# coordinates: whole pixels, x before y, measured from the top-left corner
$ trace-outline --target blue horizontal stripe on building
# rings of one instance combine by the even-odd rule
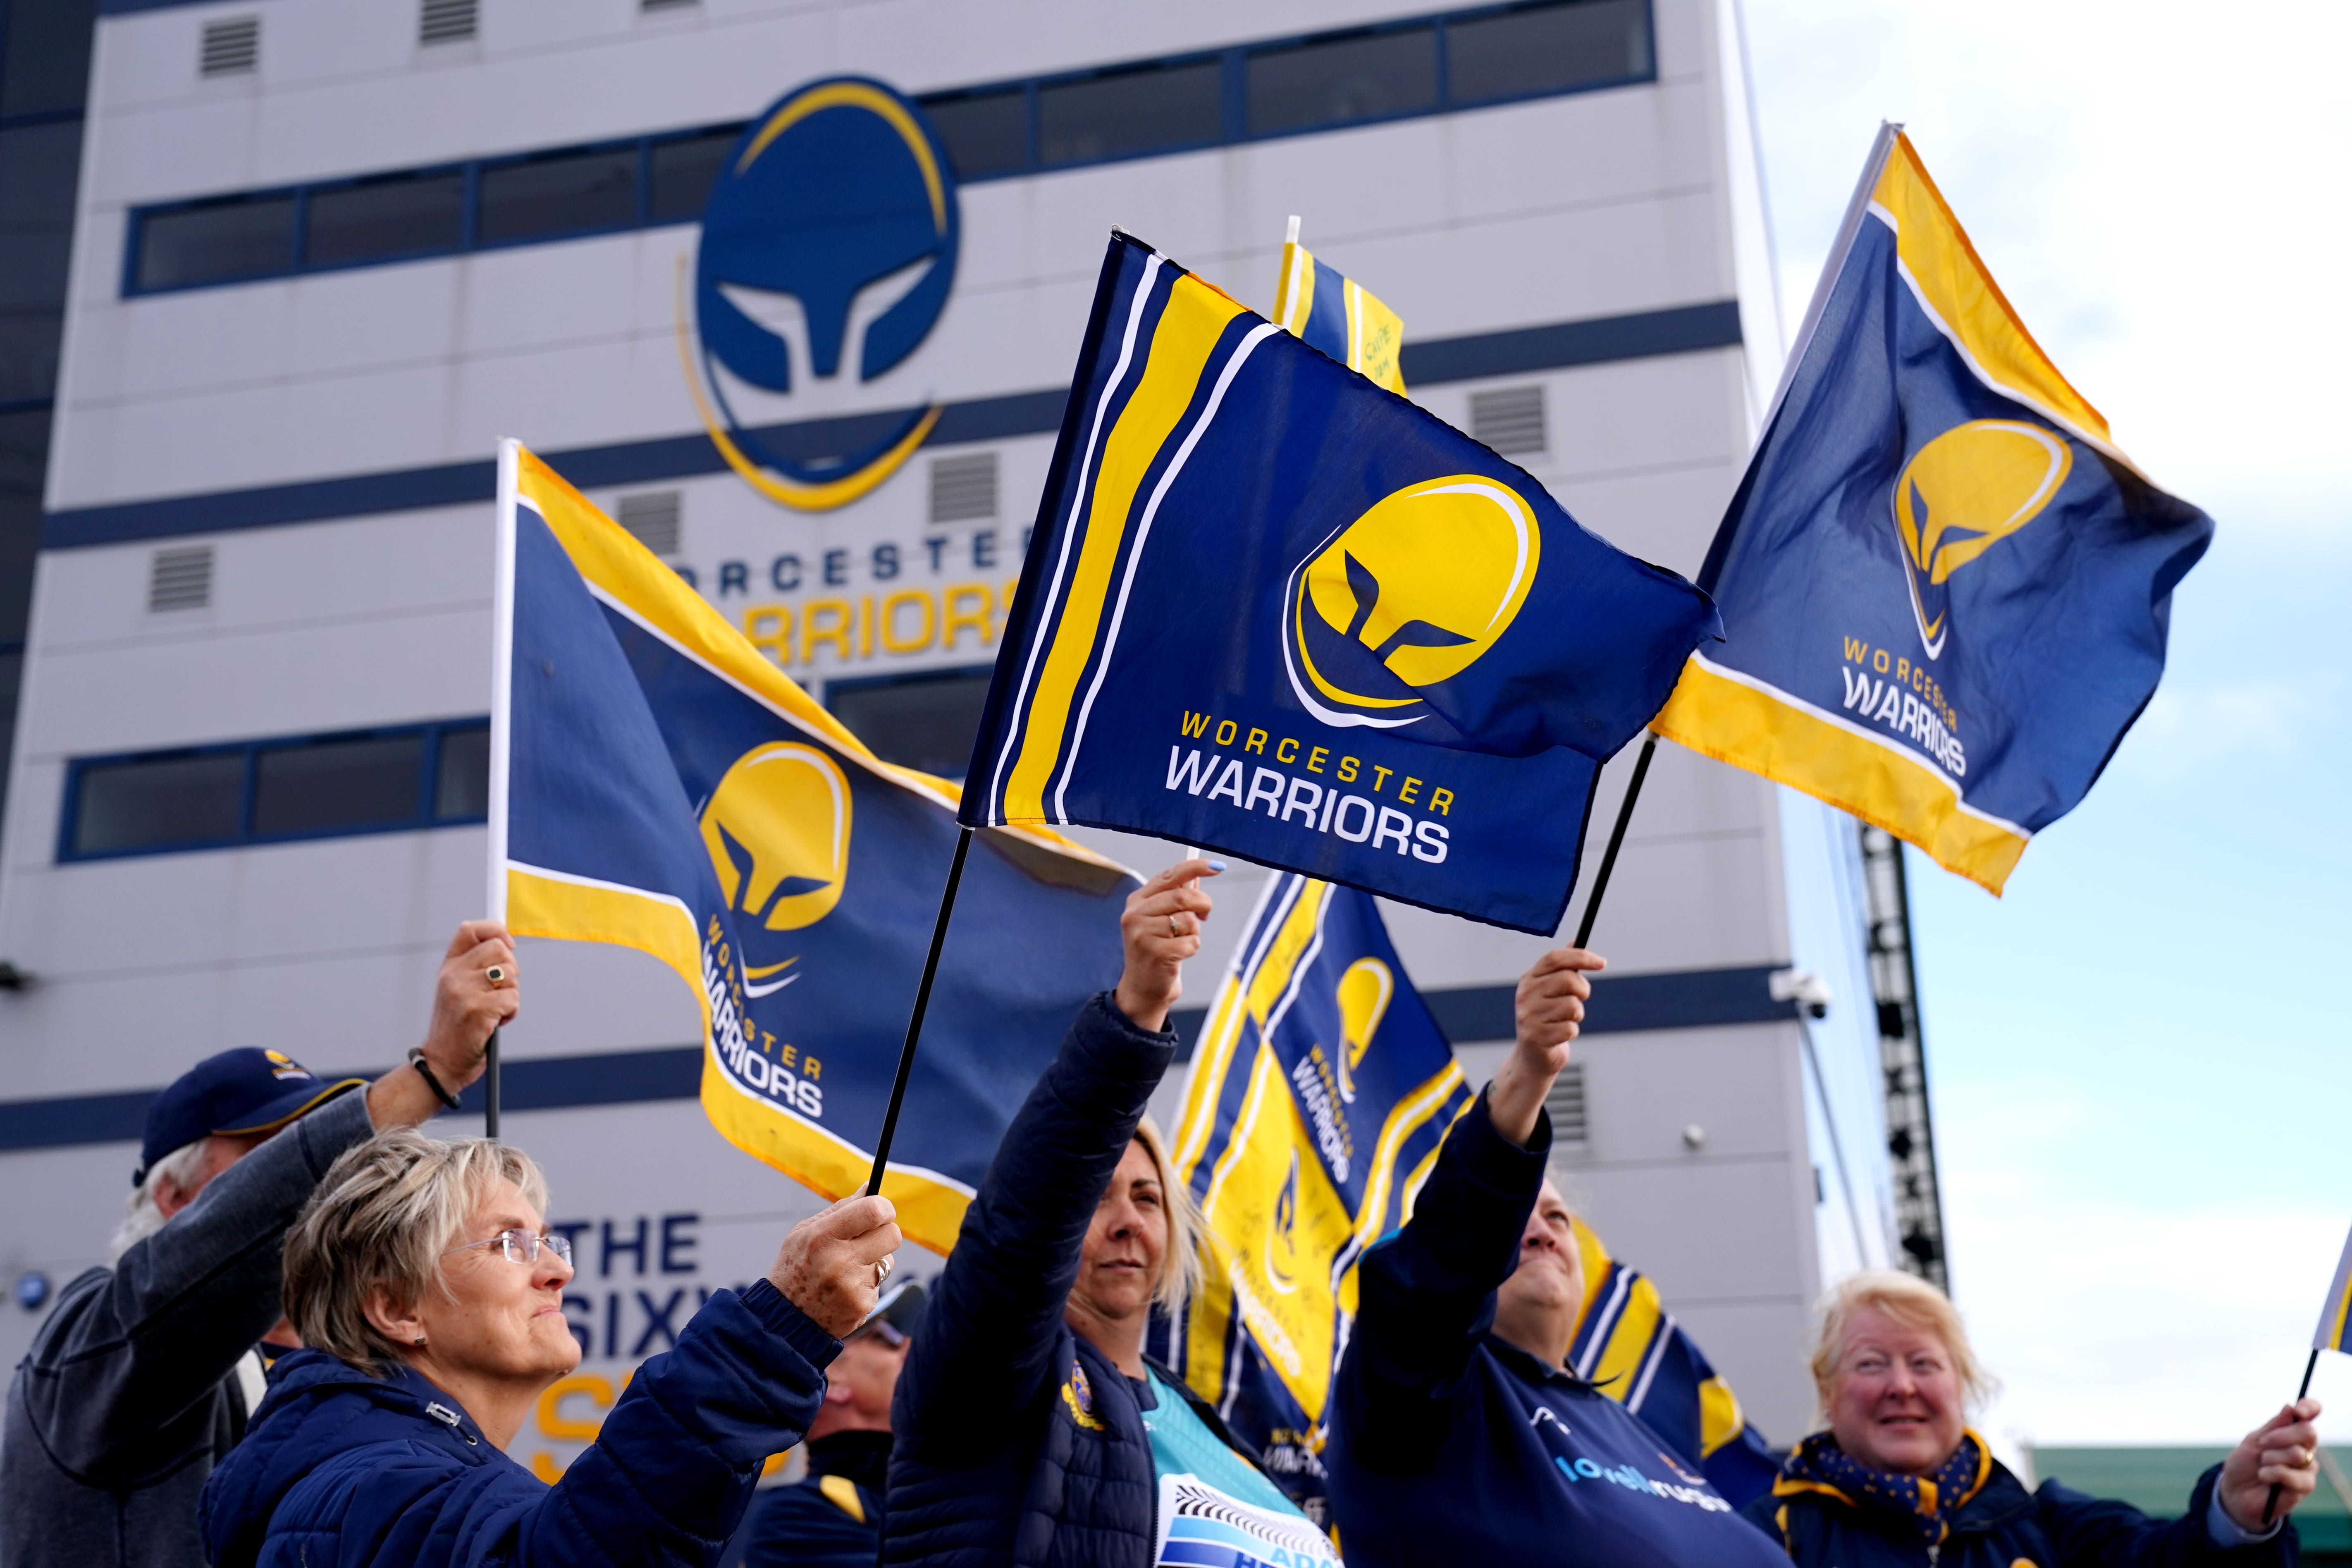
[[[1596,977],[1585,1034],[1599,1034],[1749,1025],[1794,1018],[1794,1003],[1771,998],[1769,965]],[[698,1097],[702,1052],[695,1046],[680,1046],[608,1053],[509,1060],[501,1070],[502,1110],[517,1112],[690,1100]],[[22,1151],[134,1141],[141,1137],[155,1089],[94,1095],[0,1101],[0,1151]],[[1424,991],[1423,996],[1447,1038],[1462,1043],[1510,1039],[1514,1032],[1514,986],[1492,985]],[[1206,1009],[1183,1009],[1171,1019],[1181,1037],[1180,1059],[1188,1059]],[[460,1097],[467,1111],[479,1114],[482,1089],[478,1084]]]
[[[411,510],[490,502],[495,493],[496,460],[485,459],[240,489],[61,510],[46,514],[40,548],[62,550],[343,519]],[[1402,364],[1408,386],[1423,386],[1738,346],[1742,342],[1738,302],[1719,301],[1424,342],[1404,347]],[[709,476],[725,471],[726,463],[707,436],[697,434],[545,452],[543,458],[577,488],[591,489]],[[1059,429],[1067,389],[1055,388],[948,404],[926,444],[943,447],[1050,434]],[[798,422],[765,427],[755,434],[788,458],[817,458],[852,450],[898,425],[903,410]]]

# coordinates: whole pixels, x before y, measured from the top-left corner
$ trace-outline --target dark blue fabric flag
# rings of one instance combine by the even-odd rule
[[[1716,626],[1707,598],[1675,574],[1630,558],[1580,527],[1531,478],[1423,410],[1367,382],[1127,237],[1115,235],[972,761],[961,816],[967,824],[1076,823],[1156,834],[1517,929],[1549,933],[1570,894],[1596,770],[1655,713],[1691,648]]]

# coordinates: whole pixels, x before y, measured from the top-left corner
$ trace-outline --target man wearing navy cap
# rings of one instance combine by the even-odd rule
[[[462,923],[439,969],[429,1033],[405,1063],[374,1079],[322,1080],[282,1053],[247,1047],[210,1057],[163,1089],[152,1103],[125,1217],[113,1240],[111,1267],[95,1267],[67,1285],[11,1383],[0,1453],[0,1563],[13,1568],[99,1564],[134,1568],[201,1568],[197,1502],[215,1463],[240,1436],[264,1387],[257,1346],[295,1342],[280,1310],[279,1270],[284,1235],[334,1158],[380,1130],[421,1124],[479,1076],[489,1035],[519,1011],[516,957],[505,930],[488,921]]]
[[[807,1475],[801,1482],[759,1492],[720,1565],[725,1568],[870,1568],[878,1559],[892,1436],[891,1414],[894,1391],[928,1297],[922,1284],[908,1280],[886,1294],[867,1319],[845,1338],[839,1356],[826,1370],[825,1400],[806,1432]]]

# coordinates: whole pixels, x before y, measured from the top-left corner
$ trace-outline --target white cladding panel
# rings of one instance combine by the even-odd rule
[[[1248,40],[1274,31],[1264,7],[715,1],[644,16],[632,0],[485,4],[478,40],[420,48],[410,0],[264,0],[257,76],[196,79],[197,5],[107,19],[100,27],[48,505],[55,510],[482,461],[504,434],[549,451],[688,435],[699,426],[678,361],[678,276],[697,240],[693,224],[291,279],[123,298],[125,218],[136,204],[739,120],[811,77],[866,71],[911,92]],[[1539,385],[1548,447],[1517,459],[1587,524],[1638,555],[1692,574],[1735,482],[1779,353],[1736,37],[1716,0],[1655,0],[1655,84],[965,186],[961,274],[939,329],[873,387],[805,387],[791,418],[1043,391],[1067,384],[1108,227],[1117,222],[1254,305],[1266,304],[1285,215],[1304,212],[1310,245],[1383,295],[1419,342],[1740,299],[1750,344],[1414,388],[1424,407],[1465,428],[1475,393]],[[163,541],[215,547],[211,604],[159,615],[145,607],[153,541],[51,551],[41,559],[0,877],[0,953],[42,980],[0,1000],[0,1047],[16,1099],[144,1089],[231,1044],[284,1048],[320,1070],[383,1068],[415,1040],[449,930],[481,906],[484,831],[475,826],[60,865],[58,837],[68,763],[97,754],[479,715],[488,705],[487,507],[387,511]],[[1815,1169],[1831,1162],[1792,1024],[1595,1036],[1582,1043],[1593,1138],[1558,1168],[1614,1250],[1649,1273],[1773,1438],[1792,1439],[1810,1415],[1800,1350],[1824,1258],[1856,1258],[1843,1203],[1815,1205]],[[1861,1256],[1885,1260],[1885,1179],[1866,995],[1844,870],[1849,828],[1738,772],[1663,747],[1627,841],[1596,942],[1622,973],[1803,963],[1832,973],[1842,1007],[1816,1034],[1867,1232]],[[834,513],[783,512],[727,472],[591,490],[601,505],[646,489],[681,495],[680,563],[730,618],[770,637],[821,598],[856,606],[910,593],[898,626],[975,605],[982,624],[901,654],[780,644],[804,680],[987,662],[1054,444],[1036,434],[922,453],[870,497]],[[593,1342],[584,1373],[615,1376],[668,1295],[751,1279],[810,1195],[723,1145],[690,1101],[517,1113],[510,1131],[549,1166],[559,1215],[584,1221],[578,1318]],[[654,961],[620,950],[531,942],[511,1060],[679,1046],[693,1039],[695,1003]],[[0,1154],[12,1217],[0,1222],[0,1275],[38,1268],[60,1281],[101,1255],[132,1153],[112,1143]],[[1390,929],[1423,989],[1509,985],[1543,942],[1396,906]],[[998,515],[934,526],[926,518],[929,462],[984,451],[1000,463]],[[1236,866],[1188,990],[1203,1003],[1263,874]],[[1281,10],[1284,33],[1422,13],[1416,4],[1303,0]],[[697,1239],[663,1266],[601,1239],[668,1216]],[[1607,773],[1590,823],[1588,878],[1628,769]],[[0,1359],[13,1363],[37,1319],[0,1308]],[[533,1426],[516,1452],[567,1459],[578,1445]],[[1087,836],[1139,866],[1170,854],[1150,840]],[[1465,1067],[1481,1082],[1501,1049],[1464,1041]],[[562,1408],[593,1418],[586,1384]]]

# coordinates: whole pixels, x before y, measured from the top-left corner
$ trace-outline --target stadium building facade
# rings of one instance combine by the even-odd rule
[[[449,930],[482,907],[494,445],[520,436],[638,536],[888,758],[959,774],[1061,417],[1107,231],[1116,224],[1263,310],[1290,213],[1315,250],[1399,310],[1411,395],[1522,465],[1589,526],[1642,557],[1695,573],[1779,371],[1780,337],[1734,0],[1585,0],[1433,12],[1425,0],[1125,6],[958,0],[101,0],[54,432],[0,866],[0,955],[23,983],[0,994],[0,1266],[19,1303],[0,1310],[0,1350],[14,1363],[55,1286],[104,1255],[148,1093],[206,1052],[262,1044],[323,1071],[382,1068],[416,1039]],[[1834,1273],[1903,1256],[1939,1268],[1895,861],[1816,805],[1666,745],[1658,753],[1596,934],[1612,966],[1553,1107],[1559,1174],[1616,1253],[1645,1270],[1776,1441],[1804,1429],[1807,1306]],[[517,1454],[551,1475],[578,1449],[628,1366],[663,1347],[708,1289],[756,1277],[812,1196],[720,1142],[697,1104],[696,1004],[654,961],[617,949],[530,943],[525,1017],[506,1034],[508,1132],[546,1163],[581,1268],[567,1306],[588,1356],[519,1437]],[[1399,949],[1478,1082],[1509,1038],[1512,982],[1543,942],[1410,908],[1389,910]],[[774,198],[746,173],[801,118],[845,104],[866,116]],[[1608,770],[1586,854],[1593,867],[1631,756]],[[1240,868],[1216,885],[1232,931],[1263,876]],[[1089,840],[1147,869],[1171,847],[1094,833]],[[1213,927],[1187,1002],[1204,1003],[1225,957]]]

